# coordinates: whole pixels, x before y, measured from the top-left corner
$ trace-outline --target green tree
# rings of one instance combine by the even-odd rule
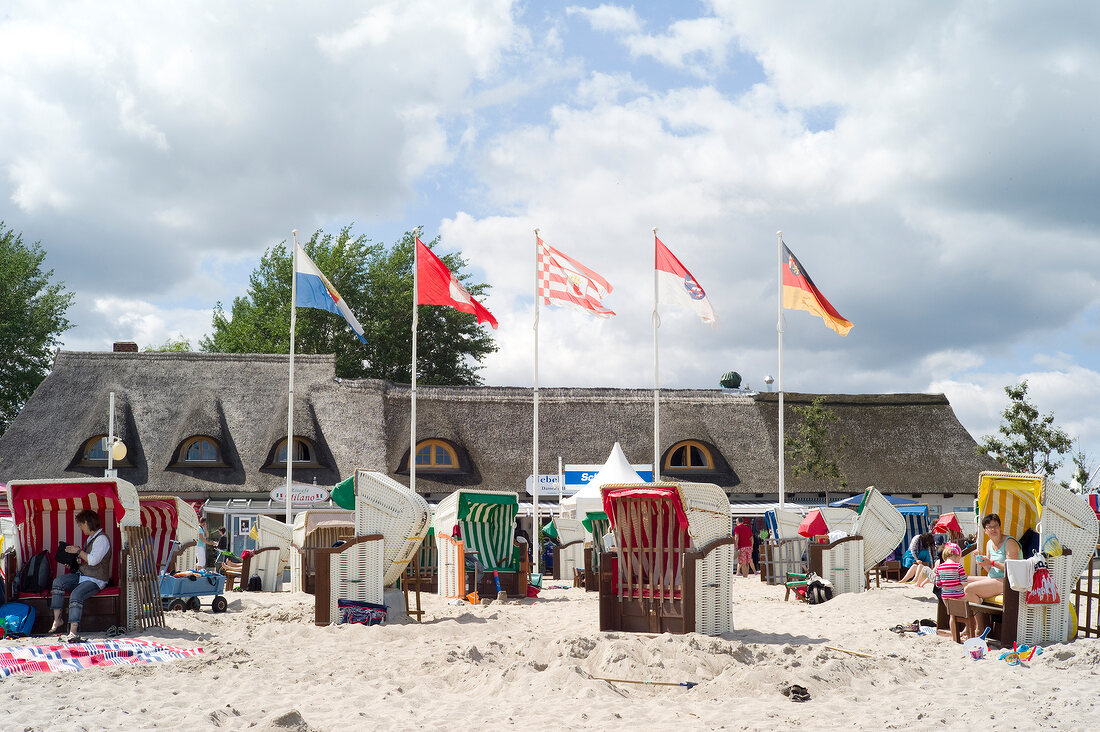
[[[192,351],[192,346],[189,340],[180,333],[176,339],[170,337],[162,344],[158,346],[148,346],[143,349],[143,352],[188,352]]]
[[[373,243],[363,235],[352,235],[350,225],[334,236],[319,230],[302,247],[340,293],[362,324],[367,345],[360,343],[339,315],[313,308],[298,308],[296,324],[296,352],[308,354],[335,353],[337,375],[347,378],[381,378],[403,383],[411,382],[411,338],[413,287],[413,233],[407,233],[391,248]],[[292,258],[285,242],[266,250],[259,267],[251,273],[248,295],[235,299],[228,315],[219,302],[214,310],[213,333],[200,341],[203,351],[242,353],[288,353]],[[446,306],[418,306],[418,384],[478,385],[481,360],[498,349],[486,329],[479,327],[474,316]],[[489,286],[469,283],[470,275],[461,273],[467,262],[454,253],[440,257],[473,297],[481,299]],[[433,249],[439,238],[427,245]]]
[[[988,454],[1003,464],[1010,471],[1036,474],[1052,477],[1062,464],[1060,457],[1072,451],[1073,441],[1065,432],[1054,426],[1054,414],[1040,415],[1038,409],[1027,400],[1028,382],[1024,380],[1015,386],[1005,386],[1004,390],[1010,399],[1009,405],[1002,413],[1004,421],[998,431],[1002,437],[988,434],[976,448],[979,455]]]
[[[1074,466],[1072,477],[1078,487],[1077,492],[1086,492],[1091,477],[1092,478],[1097,466],[1090,456],[1087,455],[1084,450],[1078,447],[1072,455],[1072,461]],[[1067,485],[1063,482],[1071,491],[1073,489],[1072,485]]]
[[[66,290],[63,282],[51,282],[53,270],[43,271],[42,264],[46,254],[39,242],[29,245],[24,245],[21,235],[8,228],[0,220],[0,346],[4,367],[0,372],[0,435],[4,432],[50,369],[54,350],[58,346],[60,335],[72,326],[66,317],[74,295]]]
[[[848,446],[848,439],[843,434],[835,437],[830,434],[830,426],[838,420],[837,416],[824,406],[826,400],[825,396],[819,396],[807,407],[792,407],[792,411],[801,419],[795,434],[787,436],[785,440],[786,455],[791,459],[792,476],[797,479],[805,477],[819,486],[826,494],[826,503],[830,502],[830,494],[833,487],[845,490],[848,484],[836,460],[836,456]]]

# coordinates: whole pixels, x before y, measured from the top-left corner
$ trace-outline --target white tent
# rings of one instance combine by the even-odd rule
[[[645,482],[631,466],[621,448],[620,444],[616,441],[605,464],[592,479],[575,494],[562,500],[562,516],[568,518],[573,518],[583,521],[589,512],[604,512],[600,488],[604,484],[641,483]]]

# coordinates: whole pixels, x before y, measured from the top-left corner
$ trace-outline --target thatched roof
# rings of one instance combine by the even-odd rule
[[[276,355],[60,352],[51,372],[0,441],[0,481],[95,474],[99,471],[74,467],[74,459],[87,439],[106,432],[107,393],[116,391],[116,432],[127,442],[133,467],[121,467],[118,474],[145,492],[197,495],[264,493],[286,480],[283,471],[265,467],[286,431],[288,356]],[[899,394],[891,395],[829,395],[827,405],[840,417],[833,429],[850,440],[840,462],[853,493],[873,483],[886,493],[973,493],[979,470],[997,468],[993,460],[975,455],[975,440],[962,428],[944,395]],[[408,473],[400,470],[409,448],[410,387],[376,380],[339,380],[333,356],[296,356],[295,434],[313,441],[323,468],[294,470],[295,481],[331,486],[360,467],[386,473],[407,485]],[[417,394],[417,440],[436,438],[457,446],[465,469],[457,476],[417,473],[417,490],[435,500],[461,486],[522,492],[532,468],[532,389],[508,387],[420,387]],[[732,495],[774,495],[777,489],[777,395],[713,390],[664,390],[661,394],[661,454],[681,440],[698,440],[711,450],[717,464],[704,480],[722,485]],[[544,389],[540,389],[540,472],[556,472],[558,455],[568,463],[602,463],[617,440],[631,463],[650,463],[653,452],[651,389]],[[182,440],[201,434],[217,439],[226,465],[200,468],[168,467]],[[785,394],[788,434],[797,420],[791,408],[808,403],[817,395]],[[816,492],[819,488],[794,481],[788,460],[787,493]]]

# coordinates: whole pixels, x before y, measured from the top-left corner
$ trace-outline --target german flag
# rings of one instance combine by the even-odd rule
[[[783,307],[789,309],[799,309],[807,311],[822,318],[827,326],[842,336],[846,336],[853,324],[839,314],[836,310],[821,293],[796,257],[784,243],[783,248],[783,260],[781,274],[782,281]]]

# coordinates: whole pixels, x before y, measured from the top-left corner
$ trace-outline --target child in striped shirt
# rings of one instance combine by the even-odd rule
[[[961,551],[957,543],[950,542],[943,548],[942,557],[943,561],[934,569],[934,584],[941,589],[941,598],[962,599],[964,595],[964,586],[968,579],[964,568],[961,563]]]

